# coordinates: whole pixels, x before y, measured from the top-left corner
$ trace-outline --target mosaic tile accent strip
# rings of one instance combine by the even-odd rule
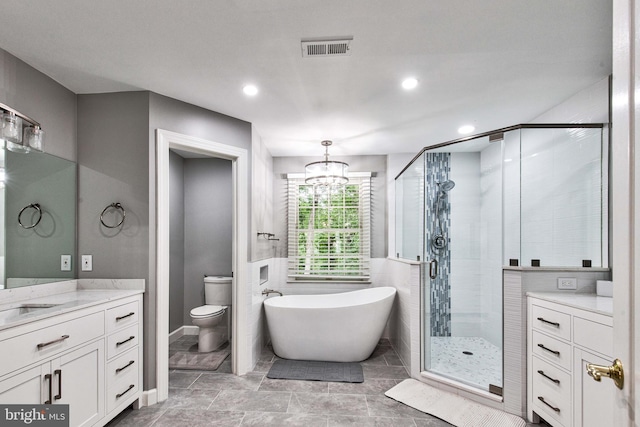
[[[450,153],[427,153],[425,158],[426,166],[425,179],[426,183],[425,190],[426,195],[425,212],[425,243],[426,261],[436,259],[438,263],[438,271],[436,279],[432,279],[425,275],[430,291],[430,335],[439,337],[451,335],[451,308],[450,275],[451,264],[449,230],[451,221],[450,216],[450,205],[447,195],[441,196],[439,214],[440,230],[438,226],[438,219],[436,215],[439,188],[438,183],[448,180],[450,169]],[[446,238],[447,244],[443,249],[435,249],[432,243],[437,234],[441,234]]]

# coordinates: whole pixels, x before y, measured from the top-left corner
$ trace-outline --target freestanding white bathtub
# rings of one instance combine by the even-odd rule
[[[374,288],[336,294],[316,295],[294,295],[269,298],[264,303],[268,327],[274,351],[277,356],[288,359],[341,362],[353,362],[365,360],[371,355],[379,340],[389,317],[396,291],[393,287],[378,287]]]

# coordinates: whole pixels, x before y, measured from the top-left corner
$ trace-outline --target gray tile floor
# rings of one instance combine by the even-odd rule
[[[138,410],[128,409],[110,423],[108,427],[185,426],[191,427],[208,426],[302,426],[308,427],[361,426],[379,426],[444,427],[450,424],[406,406],[384,396],[384,392],[409,376],[388,341],[382,340],[370,358],[362,362],[365,379],[364,383],[342,383],[267,379],[266,374],[276,357],[270,348],[265,349],[254,371],[240,377],[231,374],[229,359],[225,361],[217,371],[198,371],[172,370],[169,375],[169,399],[165,402]],[[170,354],[179,349],[187,349],[196,342],[197,336],[185,336],[170,346]]]
[[[225,361],[217,371],[198,371],[172,370],[169,375],[169,399],[159,404],[137,410],[128,409],[108,424],[108,427],[143,427],[258,426],[277,426],[332,427],[343,426],[444,427],[450,424],[385,397],[383,392],[409,377],[397,354],[386,340],[382,340],[370,358],[362,362],[365,381],[359,384],[308,381],[276,380],[266,378],[266,374],[277,357],[269,347],[265,349],[254,371],[239,377],[231,374],[229,359]],[[187,348],[195,343],[196,337],[185,336],[171,346],[170,352]]]

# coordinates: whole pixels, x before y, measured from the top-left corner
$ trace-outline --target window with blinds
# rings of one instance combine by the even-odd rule
[[[358,176],[349,176],[349,183],[343,186],[335,187],[314,186],[305,184],[303,178],[288,176],[288,275],[290,280],[329,280],[368,281],[370,274],[370,174],[358,174]]]

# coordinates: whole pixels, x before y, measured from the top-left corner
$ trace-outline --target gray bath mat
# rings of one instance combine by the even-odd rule
[[[229,346],[225,345],[212,352],[206,353],[197,353],[197,345],[195,345],[191,348],[195,351],[179,351],[177,352],[169,358],[169,368],[172,369],[199,370],[217,370],[224,360],[229,356],[230,352]]]
[[[525,427],[526,423],[522,418],[507,413],[500,410],[488,407],[452,393],[437,389],[426,384],[413,379],[407,379],[385,392],[386,396],[420,411],[437,417],[457,427],[492,427],[496,426],[507,427]]]
[[[271,379],[281,379],[304,380],[336,382],[362,383],[364,380],[362,366],[358,363],[324,362],[316,361],[308,361],[280,359],[275,361],[266,376]]]

